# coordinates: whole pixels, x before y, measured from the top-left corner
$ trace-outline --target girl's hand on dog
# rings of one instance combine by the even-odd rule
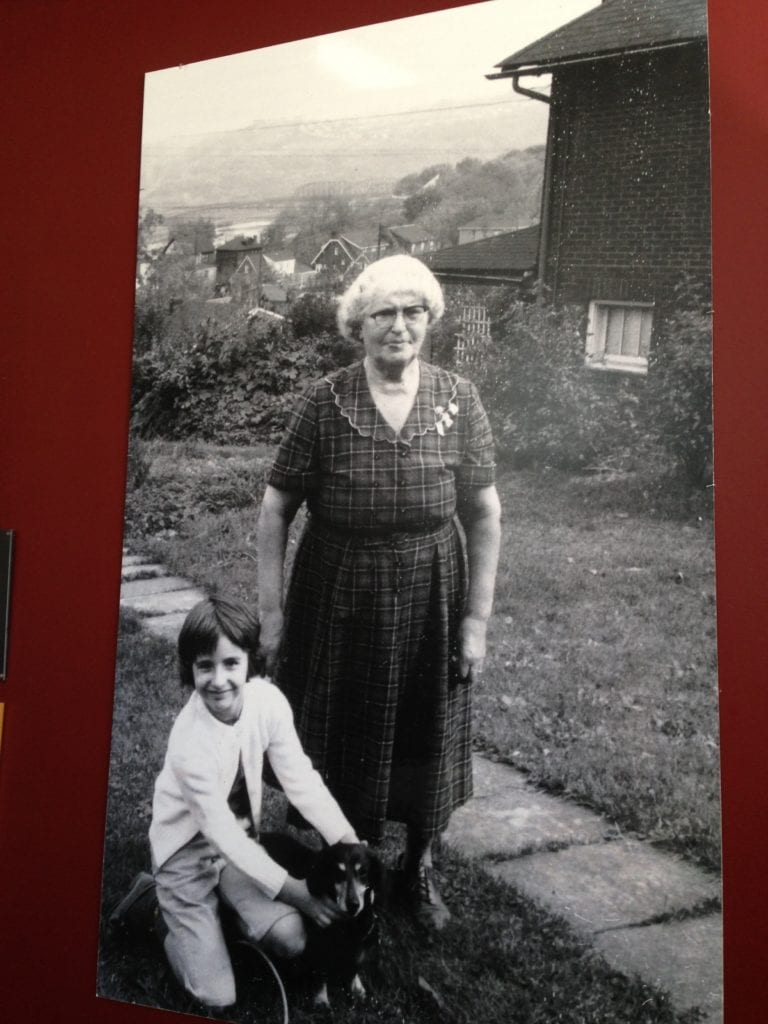
[[[324,928],[345,917],[345,912],[335,904],[331,898],[326,896],[316,897],[309,892],[306,881],[288,876],[277,898],[294,907],[320,927]]]

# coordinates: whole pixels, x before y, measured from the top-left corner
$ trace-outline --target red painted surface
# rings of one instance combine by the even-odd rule
[[[128,408],[142,74],[149,70],[445,6],[423,0],[370,0],[284,5],[274,20],[256,15],[253,3],[234,0],[218,18],[207,0],[135,0],[127,6],[98,0],[10,0],[4,4],[2,118],[6,155],[3,162],[2,335],[0,342],[0,527],[17,529],[7,682],[0,684],[5,714],[0,789],[0,1010],[12,1024],[71,1021],[114,1024],[167,1019],[161,1012],[95,999],[95,978],[100,875],[112,697]],[[768,9],[762,0],[711,0],[711,36],[718,597],[723,758],[727,1024],[750,1024],[764,1019],[766,1000],[766,870],[768,675],[768,545],[766,541],[768,403],[766,249],[768,230],[765,172],[768,161]]]

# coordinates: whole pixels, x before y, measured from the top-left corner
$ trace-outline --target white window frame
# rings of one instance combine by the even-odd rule
[[[586,339],[586,351],[585,362],[588,367],[597,370],[647,375],[648,367],[648,352],[653,324],[654,303],[619,300],[592,300],[589,305],[589,312]],[[606,353],[606,341],[609,312],[617,309],[646,311],[650,314],[647,328],[645,342],[641,337],[640,342],[642,351],[637,355]]]

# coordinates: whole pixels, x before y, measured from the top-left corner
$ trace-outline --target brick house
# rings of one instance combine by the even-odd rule
[[[588,314],[586,361],[591,367],[644,374],[647,370],[654,320],[670,301],[676,284],[687,274],[710,289],[710,186],[706,0],[605,0],[600,6],[502,60],[491,78],[510,78],[516,91],[550,104],[538,265],[540,289],[552,302],[582,304]],[[550,96],[543,94],[531,77],[551,75]]]

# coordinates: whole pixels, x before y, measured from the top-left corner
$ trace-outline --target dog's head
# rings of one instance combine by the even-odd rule
[[[315,895],[325,894],[332,896],[338,906],[351,916],[356,916],[367,906],[371,906],[382,883],[382,864],[365,844],[338,843],[325,849],[322,853],[310,888]]]

